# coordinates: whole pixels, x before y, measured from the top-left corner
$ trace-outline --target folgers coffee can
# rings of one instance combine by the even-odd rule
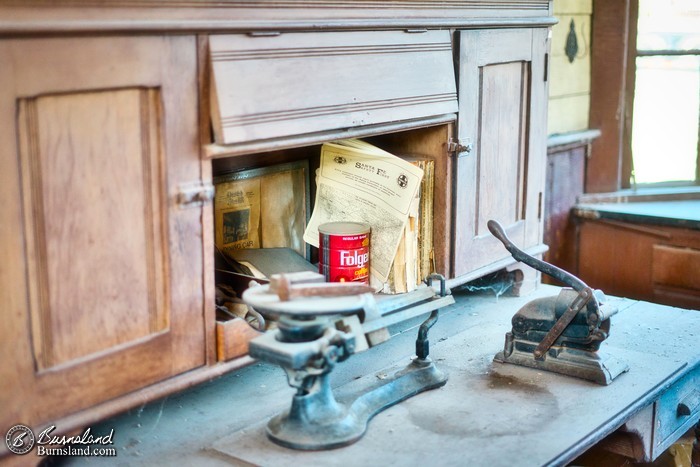
[[[364,223],[350,222],[331,222],[322,224],[318,227],[319,233],[319,273],[324,275],[328,282],[357,282],[369,284],[370,226]]]

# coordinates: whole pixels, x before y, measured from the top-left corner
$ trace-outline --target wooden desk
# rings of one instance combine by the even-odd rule
[[[677,403],[700,389],[700,348],[696,344],[700,335],[700,312],[679,309],[628,300],[616,300],[623,311],[613,318],[612,335],[601,349],[625,359],[631,368],[607,387],[559,375],[493,362],[493,355],[502,348],[504,333],[510,329],[510,318],[519,307],[532,298],[556,294],[558,289],[542,285],[535,294],[522,298],[456,295],[457,300],[432,331],[431,356],[451,375],[446,387],[419,395],[381,413],[372,420],[365,436],[355,444],[342,449],[320,452],[298,452],[276,446],[264,437],[266,418],[223,437],[213,444],[214,450],[233,459],[260,465],[349,465],[559,465],[567,463],[626,423],[645,432],[640,440],[649,459],[657,456],[693,425],[700,416],[700,407],[694,407],[689,416],[677,416]],[[371,384],[386,370],[374,370],[382,363],[395,362],[397,367],[404,366],[412,346],[403,344],[403,356],[382,354],[378,348],[351,358],[349,367],[339,366],[335,378],[350,382],[340,385],[339,392]],[[258,403],[279,410],[280,391],[273,391],[271,395],[261,394]],[[351,376],[364,361],[367,366],[364,377],[353,381]]]
[[[588,204],[577,205],[574,209],[577,242],[576,255],[577,267],[572,271],[592,287],[600,288],[611,294],[686,308],[700,309],[700,213],[700,199],[687,200]]]

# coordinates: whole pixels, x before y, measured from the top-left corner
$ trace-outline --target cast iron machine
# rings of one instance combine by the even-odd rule
[[[521,308],[512,319],[512,331],[506,334],[504,350],[495,356],[495,361],[520,365],[577,377],[605,385],[610,384],[615,377],[629,369],[625,363],[614,357],[602,354],[598,351],[602,342],[608,337],[610,330],[610,318],[619,310],[605,303],[606,299],[602,291],[592,289],[577,277],[555,266],[528,255],[519,249],[510,241],[501,225],[491,219],[487,225],[492,234],[501,241],[515,259],[544,273],[569,286],[561,290],[558,296],[535,299]]]
[[[374,298],[369,287],[352,283],[293,283],[284,276],[278,276],[268,285],[248,288],[243,294],[243,300],[267,317],[278,320],[278,328],[252,340],[249,346],[250,356],[282,367],[287,375],[289,385],[296,389],[290,409],[272,418],[266,428],[268,438],[279,445],[300,450],[318,450],[338,448],[355,442],[365,433],[369,420],[380,411],[421,392],[443,386],[448,377],[437,368],[428,356],[428,330],[437,320],[437,310],[421,325],[416,343],[417,357],[406,367],[360,393],[348,395],[337,401],[330,387],[329,376],[336,364],[348,359],[355,351],[355,335],[336,329],[334,323],[338,318],[355,314],[377,312]],[[444,279],[442,292],[444,296]]]

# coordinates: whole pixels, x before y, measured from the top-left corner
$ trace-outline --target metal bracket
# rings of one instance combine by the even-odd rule
[[[447,143],[447,151],[452,154],[458,157],[462,157],[466,156],[470,154],[473,148],[471,138],[466,138],[464,142],[450,138]]]
[[[198,207],[210,203],[213,199],[215,194],[215,190],[213,185],[209,183],[195,182],[190,184],[182,185],[177,195],[177,204],[181,207],[185,208],[190,207]]]
[[[281,31],[251,31],[246,34],[250,37],[275,37],[281,35]]]

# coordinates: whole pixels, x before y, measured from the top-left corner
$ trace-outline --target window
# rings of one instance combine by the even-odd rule
[[[636,65],[632,127],[632,169],[630,182],[632,186],[648,184],[684,185],[700,184],[699,142],[700,96],[700,2],[696,0],[639,0],[636,46]]]

